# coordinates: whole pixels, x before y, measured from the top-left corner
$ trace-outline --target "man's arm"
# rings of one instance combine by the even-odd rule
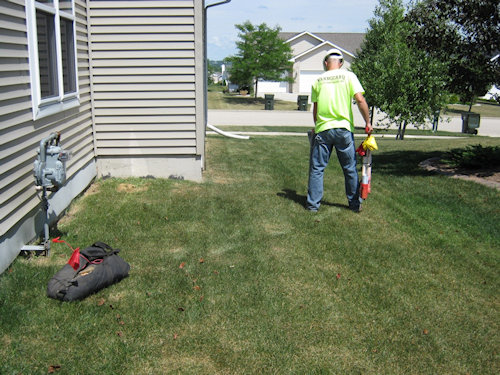
[[[360,112],[365,122],[365,131],[368,135],[369,134],[373,131],[373,128],[371,124],[370,117],[369,108],[365,98],[364,97],[362,93],[356,93],[354,97],[357,103]]]

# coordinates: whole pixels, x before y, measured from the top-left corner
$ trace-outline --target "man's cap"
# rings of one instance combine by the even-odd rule
[[[341,51],[338,49],[334,48],[334,49],[329,50],[326,55],[324,59],[325,61],[331,56],[333,56],[339,59],[343,59],[343,55]]]

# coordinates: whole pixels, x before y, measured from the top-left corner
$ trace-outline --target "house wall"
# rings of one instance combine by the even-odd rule
[[[306,34],[305,35],[290,42],[290,47],[291,45],[293,55],[295,56],[299,55],[312,48],[322,43],[319,39],[317,39],[310,35]]]
[[[332,47],[326,46],[323,48],[319,48],[310,53],[305,55],[296,61],[301,70],[322,70],[324,66],[323,64],[323,60],[325,56]],[[351,56],[345,55],[344,58],[344,64],[342,68],[349,69],[353,60]]]
[[[0,1],[0,205],[0,274],[18,254],[23,245],[34,239],[42,232],[44,219],[41,214],[40,195],[35,189],[33,173],[33,163],[37,156],[37,150],[41,140],[57,130],[61,133],[61,146],[72,153],[72,157],[67,163],[67,181],[64,187],[57,192],[49,195],[49,214],[53,221],[67,208],[71,201],[85,189],[96,175],[96,166],[94,156],[91,111],[88,43],[86,2],[82,0],[75,0],[79,95],[80,106],[42,119],[33,120],[28,52],[28,42],[25,7],[25,0]]]
[[[257,89],[259,94],[264,93],[288,93],[289,91],[289,83],[287,82],[269,81],[259,81]]]
[[[91,66],[96,147],[99,176],[140,176],[172,177],[201,180],[203,165],[205,125],[205,107],[202,93],[204,89],[203,48],[203,1],[195,0],[161,1],[95,1],[89,1],[91,40]]]
[[[311,86],[315,79],[321,75],[324,71],[323,59],[327,53],[331,48],[328,44],[323,47],[319,47],[297,59],[294,64],[293,69],[293,75],[295,80],[292,88],[292,92],[305,94],[311,92]],[[351,56],[345,55],[343,69],[350,69],[352,58]]]

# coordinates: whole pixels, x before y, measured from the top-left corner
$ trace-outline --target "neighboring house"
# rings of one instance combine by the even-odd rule
[[[483,96],[484,99],[491,100],[495,100],[500,103],[500,89],[497,85],[493,85],[488,91],[485,96]],[[499,63],[500,58],[500,54],[496,54],[495,56],[491,58],[491,62],[495,63],[498,70],[500,67],[500,61]]]
[[[206,121],[204,51],[204,1],[194,0],[123,1],[71,0],[36,1],[31,0],[1,0],[0,8],[0,273],[6,269],[23,246],[41,234],[44,220],[33,175],[33,163],[41,140],[57,130],[61,135],[61,146],[73,154],[67,164],[67,181],[59,191],[49,195],[49,215],[53,221],[64,212],[75,197],[82,193],[95,177],[109,176],[116,177],[143,176],[183,178],[200,181],[205,157],[205,125]]]
[[[223,79],[222,77],[222,73],[214,73],[210,76],[212,83],[217,84],[218,84],[222,83]]]
[[[500,89],[495,85],[493,86],[492,86],[485,96],[481,97],[488,100],[495,100],[498,102],[500,102]]]
[[[240,87],[238,84],[232,83],[231,84],[229,72],[228,71],[228,67],[224,64],[222,64],[221,67],[222,76],[221,79],[222,79],[222,83],[228,87],[228,91],[231,92],[236,92],[238,91]]]
[[[355,57],[357,52],[361,47],[365,34],[363,33],[315,33],[305,32],[297,33],[281,32],[280,37],[288,43],[292,47],[293,60],[293,69],[292,76],[294,80],[293,84],[278,82],[259,82],[259,93],[272,92],[276,93],[281,92],[310,94],[312,84],[316,78],[324,72],[323,67],[323,59],[329,49],[337,48],[343,52],[344,56],[344,68],[348,69]]]

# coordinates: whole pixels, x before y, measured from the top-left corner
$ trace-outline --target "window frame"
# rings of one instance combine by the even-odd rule
[[[71,12],[60,8],[59,0],[54,0],[50,3],[46,4],[35,0],[26,0],[26,16],[28,43],[31,89],[33,120],[35,120],[55,114],[76,107],[80,105],[80,96],[78,78],[78,64],[76,31],[75,0],[71,0]],[[43,12],[53,16],[54,20],[55,61],[57,76],[57,85],[55,95],[47,98],[42,98],[41,88],[40,68],[38,44],[37,11]],[[74,60],[69,68],[69,72],[74,72],[74,80],[75,90],[71,92],[65,93],[63,77],[64,73],[63,60],[63,52],[61,32],[61,19],[67,20],[72,22],[72,26],[73,52]],[[69,0],[61,0],[66,2]]]

